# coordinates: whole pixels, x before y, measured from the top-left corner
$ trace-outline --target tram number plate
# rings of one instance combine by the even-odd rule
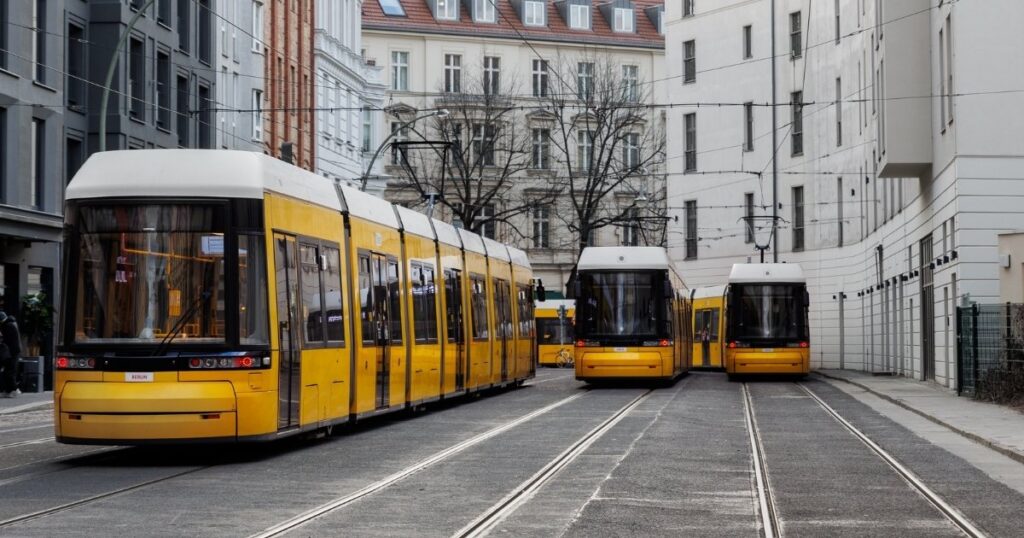
[[[616,347],[612,349],[614,350],[612,351],[619,353],[623,353],[627,351],[627,348],[625,347]]]
[[[766,353],[770,353],[774,352],[774,349],[772,348],[763,348],[762,347],[761,352]]]
[[[125,378],[126,382],[154,382],[154,374],[151,372],[125,372]]]

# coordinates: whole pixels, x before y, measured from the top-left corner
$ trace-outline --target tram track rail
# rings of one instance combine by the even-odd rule
[[[534,496],[539,490],[562,470],[574,461],[591,446],[652,394],[654,390],[650,389],[628,403],[586,434],[549,462],[535,474],[515,488],[506,496],[464,527],[453,534],[453,537],[470,538],[485,536],[498,525]]]
[[[948,519],[950,523],[966,535],[972,538],[979,538],[989,536],[985,532],[939,494],[926,485],[919,476],[900,462],[863,432],[847,420],[813,391],[800,382],[796,384],[831,417],[887,464],[892,469],[915,491],[928,501],[931,505]]]
[[[554,410],[583,396],[581,392],[554,402],[546,406],[474,436],[431,455],[403,469],[374,482],[354,492],[338,497],[289,519],[251,535],[249,538],[268,538],[282,535],[391,486],[419,472],[445,460],[474,446],[484,442],[531,420]]]
[[[745,420],[750,443],[754,477],[758,501],[758,509],[761,525],[765,538],[773,538],[781,536],[781,524],[773,501],[766,464],[765,450],[753,409],[753,402],[748,385],[744,381],[742,388]]]

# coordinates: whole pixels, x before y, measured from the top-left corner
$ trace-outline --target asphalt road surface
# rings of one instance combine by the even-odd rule
[[[741,536],[1024,536],[1024,497],[957,456],[925,440],[842,391],[818,379],[728,381],[722,373],[691,373],[670,387],[588,386],[574,380],[571,370],[543,369],[523,388],[466,399],[412,415],[376,419],[325,438],[294,440],[268,446],[202,446],[151,448],[67,446],[54,443],[50,410],[0,416],[0,536]]]

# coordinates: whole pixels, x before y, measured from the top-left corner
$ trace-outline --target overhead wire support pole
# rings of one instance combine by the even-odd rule
[[[772,249],[774,262],[778,263],[779,259],[777,242],[778,200],[778,171],[777,156],[778,152],[777,105],[776,60],[777,56],[776,45],[776,0],[771,0],[771,71],[772,127],[772,185],[772,232],[770,245]],[[764,253],[762,249],[762,263]]]
[[[146,10],[150,8],[155,2],[155,0],[147,0],[147,2],[136,11],[121,34],[117,45],[112,54],[103,86],[103,91],[101,101],[99,136],[99,152],[106,151],[107,117],[107,113],[110,88],[116,68],[120,58],[121,51],[136,23]]]

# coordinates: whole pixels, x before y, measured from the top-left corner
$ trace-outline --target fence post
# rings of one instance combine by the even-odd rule
[[[979,308],[976,302],[972,306],[972,365],[972,391],[975,396],[977,394],[979,369],[978,364],[978,326]]]

